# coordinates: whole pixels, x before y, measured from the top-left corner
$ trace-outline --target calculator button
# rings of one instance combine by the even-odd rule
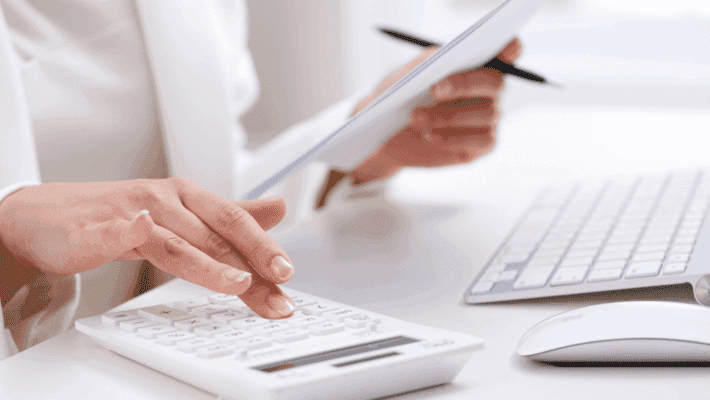
[[[264,348],[271,346],[272,340],[266,337],[260,336],[253,337],[237,341],[233,343],[236,347],[247,350],[254,350]]]
[[[240,330],[235,330],[225,333],[215,334],[214,338],[217,342],[230,344],[242,339],[250,338],[250,337],[254,336],[252,332],[248,331]]]
[[[245,318],[250,316],[247,314],[235,311],[229,311],[227,312],[212,315],[211,319],[217,323],[224,324],[228,324],[232,321],[236,319],[240,319]]]
[[[198,327],[209,325],[213,323],[211,320],[203,318],[195,317],[187,320],[177,321],[174,326],[178,329],[191,332]]]
[[[238,329],[243,329],[248,330],[254,327],[270,323],[269,319],[265,319],[260,317],[247,317],[249,318],[244,318],[231,321],[232,326]]]
[[[208,301],[213,304],[224,306],[228,303],[232,301],[239,300],[238,296],[233,295],[221,294],[215,294],[208,297]]]
[[[132,320],[140,318],[139,317],[136,310],[129,310],[131,311],[120,312],[116,312],[102,315],[102,322],[109,325],[114,326],[118,326],[122,322]]]
[[[309,327],[309,331],[314,334],[319,335],[325,335],[332,334],[344,331],[345,325],[335,322],[328,322],[322,324],[314,325]]]
[[[163,334],[156,336],[157,341],[162,344],[171,346],[175,344],[176,342],[188,339],[194,338],[196,336],[192,333],[181,331],[175,331],[175,332]]]
[[[298,329],[291,329],[276,333],[273,336],[274,341],[281,343],[288,343],[307,339],[309,335],[307,331]]]
[[[143,318],[140,318],[132,320],[126,321],[119,324],[120,329],[128,332],[135,333],[138,329],[150,326],[156,325],[156,323],[147,319]]]
[[[234,347],[230,345],[220,344],[215,345],[206,347],[201,347],[197,349],[198,355],[203,358],[213,358],[228,355],[234,352]]]
[[[291,329],[290,327],[285,324],[277,323],[271,323],[254,327],[250,330],[256,335],[269,336],[274,333],[285,331]]]
[[[254,314],[250,307],[246,305],[247,304],[240,300],[233,300],[235,301],[228,302],[226,305],[229,309],[235,311],[245,313],[250,315]]]
[[[210,305],[209,301],[205,298],[194,299],[190,300],[175,302],[172,306],[177,309],[185,312],[189,312],[194,308]]]
[[[185,312],[163,305],[156,306],[139,309],[138,313],[140,316],[165,325],[173,325],[175,321],[191,318],[192,316]]]
[[[323,313],[322,317],[330,321],[342,322],[346,318],[353,317],[361,314],[359,312],[352,309],[343,309],[341,310],[332,311]]]
[[[339,307],[333,304],[327,303],[319,303],[308,306],[304,306],[301,311],[307,315],[311,315],[320,316],[326,312],[333,311],[339,308]]]
[[[180,341],[179,340],[176,344],[179,349],[188,352],[192,352],[201,347],[211,346],[217,344],[214,340],[207,338],[202,338],[199,337]]]
[[[296,309],[299,310],[303,307],[312,305],[317,303],[316,299],[305,296],[300,295],[298,296],[293,296],[292,299]]]
[[[176,329],[172,327],[163,325],[156,325],[156,326],[141,328],[137,330],[137,335],[144,338],[151,339],[155,339],[157,335],[169,333],[175,331]]]
[[[212,315],[220,313],[227,312],[228,308],[224,306],[216,305],[209,305],[207,306],[198,307],[192,309],[191,312],[193,315],[204,318],[210,318]]]
[[[211,325],[206,325],[194,328],[194,333],[199,336],[206,337],[212,337],[220,333],[225,333],[229,332],[234,329],[230,326],[219,324],[209,324]]]
[[[296,328],[306,328],[309,326],[313,325],[328,322],[324,318],[313,316],[304,316],[302,317],[288,320],[289,325]]]
[[[365,327],[369,323],[379,324],[381,319],[376,318],[366,315],[360,315],[353,317],[347,318],[343,321],[346,326],[353,328],[360,328]]]

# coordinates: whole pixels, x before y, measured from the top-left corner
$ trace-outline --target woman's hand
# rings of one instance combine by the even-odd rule
[[[37,269],[50,274],[73,274],[96,268],[110,261],[124,259],[146,259],[164,271],[217,292],[238,295],[255,311],[265,318],[282,318],[291,315],[294,309],[292,302],[276,285],[290,280],[294,272],[291,262],[281,246],[265,232],[279,222],[285,214],[286,206],[282,197],[232,203],[203,189],[187,179],[170,179],[85,183],[50,183],[24,188],[13,193],[0,202],[0,238],[3,250],[14,258],[13,262],[27,270]]]
[[[391,176],[405,166],[420,167],[433,167],[467,163],[490,152],[496,141],[496,126],[498,118],[498,100],[503,87],[503,74],[496,70],[483,68],[453,74],[431,87],[431,95],[436,102],[432,104],[412,110],[410,125],[396,134],[354,170],[350,174],[356,184]],[[371,96],[363,100],[356,108],[355,112],[359,111],[402,77],[435,52],[437,48],[427,50],[410,63],[386,79]],[[510,64],[519,57],[521,50],[520,42],[515,39],[500,52],[497,57]]]

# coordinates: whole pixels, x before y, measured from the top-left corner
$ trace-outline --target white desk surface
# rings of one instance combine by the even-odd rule
[[[548,183],[621,172],[632,172],[708,165],[710,114],[707,109],[598,109],[550,106],[512,110],[501,123],[499,144],[494,154],[469,166],[429,171],[407,171],[393,180],[387,199],[374,203],[359,201],[328,211],[297,231],[277,236],[295,262],[297,273],[289,287],[414,322],[470,333],[485,339],[486,349],[476,354],[451,384],[394,397],[404,399],[564,399],[633,398],[656,399],[689,398],[708,392],[708,366],[686,367],[558,367],[530,362],[515,355],[516,342],[533,324],[562,311],[601,301],[618,300],[594,296],[479,306],[461,305],[462,294],[538,191]],[[136,399],[214,399],[213,395],[178,381],[101,348],[79,332],[72,330],[0,363],[0,398],[25,399],[49,398]],[[190,285],[175,280],[122,306],[130,308],[192,297]],[[669,293],[656,290],[645,294],[626,294],[624,298],[676,298],[682,301],[693,301],[688,292]]]

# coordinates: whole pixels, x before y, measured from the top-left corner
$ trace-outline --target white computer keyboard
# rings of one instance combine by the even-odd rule
[[[705,288],[710,282],[710,254],[704,254],[710,246],[710,234],[701,234],[710,198],[710,171],[684,171],[660,175],[621,177],[549,189],[539,196],[467,291],[465,301],[470,304],[542,297],[686,283],[693,285],[699,302],[710,306],[710,296]]]
[[[259,317],[236,296],[212,293],[205,289],[205,296],[184,301],[125,311],[115,312],[76,321],[76,328],[109,349],[171,376],[228,399],[368,399],[435,385],[451,381],[475,351],[483,348],[483,341],[472,336],[414,324],[288,289],[284,290],[294,299],[297,310],[291,318],[279,320],[270,320]]]

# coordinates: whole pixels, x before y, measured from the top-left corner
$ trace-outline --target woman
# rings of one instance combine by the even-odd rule
[[[278,150],[254,155],[244,150],[244,135],[237,120],[257,97],[258,87],[246,43],[246,10],[242,2],[206,2],[131,0],[46,2],[21,0],[2,0],[0,27],[0,127],[3,141],[0,150],[0,291],[5,319],[5,356],[46,339],[67,327],[78,306],[78,273],[95,269],[114,260],[139,260],[115,265],[112,271],[116,289],[135,279],[136,264],[145,259],[164,271],[219,292],[240,295],[257,313],[268,318],[285,318],[293,313],[292,301],[277,287],[295,272],[287,253],[264,232],[280,221],[287,207],[282,197],[234,203],[248,188],[243,183],[273,167]],[[352,171],[332,171],[321,204],[334,184],[342,180],[361,184],[389,177],[405,166],[437,166],[468,162],[490,151],[495,141],[496,100],[502,87],[502,75],[492,70],[472,70],[450,76],[431,88],[435,103],[412,111],[412,122]],[[430,54],[430,50],[387,79],[375,92],[356,105],[354,98],[345,100],[279,136],[269,149],[285,149],[321,137],[371,100]],[[509,62],[519,56],[519,44],[514,40],[499,56]],[[290,207],[311,198],[302,192],[287,199]],[[172,179],[147,179],[164,177],[163,155]],[[40,184],[40,165],[45,181],[77,181]]]

